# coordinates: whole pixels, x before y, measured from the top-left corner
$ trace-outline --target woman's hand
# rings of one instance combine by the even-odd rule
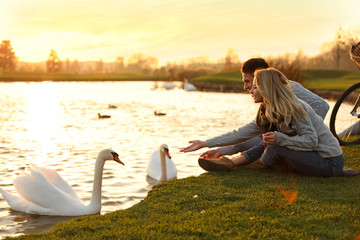
[[[216,150],[211,150],[207,151],[199,156],[202,158],[209,159],[211,159],[220,158],[222,155],[221,151],[218,149],[214,149]]]
[[[194,141],[190,141],[188,142],[192,144],[191,145],[180,150],[180,152],[184,152],[184,153],[188,152],[195,151],[202,148],[207,146],[206,142],[204,141],[196,140],[192,140]]]
[[[263,139],[265,145],[272,145],[276,144],[277,137],[276,132],[268,132],[262,135]]]

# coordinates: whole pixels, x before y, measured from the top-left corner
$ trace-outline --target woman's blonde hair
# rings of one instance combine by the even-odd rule
[[[293,119],[297,121],[303,121],[307,118],[307,113],[304,108],[300,105],[295,96],[292,90],[292,85],[283,73],[276,69],[272,68],[267,68],[255,72],[256,81],[256,85],[258,89],[260,94],[262,95],[266,110],[265,111],[265,115],[269,121],[273,124],[278,124],[281,119],[283,118],[286,125],[289,125],[290,121]]]

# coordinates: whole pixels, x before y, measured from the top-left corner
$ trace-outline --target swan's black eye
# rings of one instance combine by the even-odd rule
[[[116,152],[111,152],[112,156],[113,154],[114,159],[119,156]]]

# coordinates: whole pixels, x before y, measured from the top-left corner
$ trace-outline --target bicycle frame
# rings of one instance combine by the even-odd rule
[[[360,103],[360,94],[359,94],[356,101],[354,105],[354,107],[350,113],[352,115],[358,117],[356,118],[360,118],[360,114],[358,113],[357,112],[358,107],[359,109]]]

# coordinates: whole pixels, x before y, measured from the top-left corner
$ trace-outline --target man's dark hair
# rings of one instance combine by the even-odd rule
[[[262,58],[252,58],[244,62],[242,66],[241,71],[243,73],[253,74],[257,69],[265,69],[269,67],[268,63]]]

